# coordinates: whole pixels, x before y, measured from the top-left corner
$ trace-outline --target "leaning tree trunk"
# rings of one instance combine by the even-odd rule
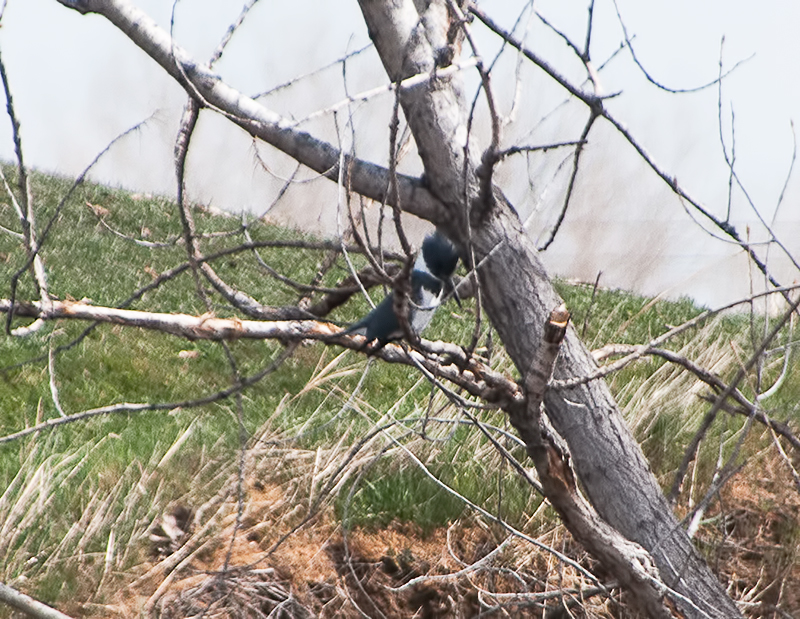
[[[436,223],[465,249],[470,241],[478,268],[483,303],[492,322],[520,373],[525,376],[532,364],[542,336],[542,327],[551,311],[561,303],[516,213],[500,194],[494,201],[480,191],[481,179],[489,170],[481,169],[476,158],[465,154],[467,115],[459,77],[453,76],[401,90],[401,104],[421,155],[429,188],[448,208],[447,215]],[[686,616],[737,617],[739,612],[675,518],[641,450],[624,423],[618,407],[603,379],[565,390],[549,389],[545,396],[546,412],[555,428],[568,444],[577,473],[592,505],[607,523],[651,553],[664,583],[686,598],[677,602]],[[393,81],[436,70],[437,59],[452,58],[454,16],[445,1],[428,2],[360,0],[362,11],[387,73]],[[556,368],[556,379],[587,376],[597,367],[589,353],[570,326]],[[470,141],[471,152],[478,152],[475,142]],[[465,195],[470,217],[465,218]]]

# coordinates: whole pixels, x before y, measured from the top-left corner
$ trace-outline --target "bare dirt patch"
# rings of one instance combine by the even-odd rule
[[[345,530],[327,514],[322,514],[306,525],[295,529],[303,516],[290,508],[279,486],[252,484],[239,530],[233,536],[236,513],[232,506],[213,542],[177,573],[172,571],[170,583],[153,596],[152,583],[136,592],[128,590],[126,616],[137,616],[144,607],[154,615],[171,618],[195,616],[216,617],[418,617],[429,618],[518,615],[559,605],[561,601],[573,608],[573,616],[582,616],[581,605],[592,609],[592,617],[613,617],[606,607],[616,603],[599,597],[580,601],[574,594],[590,587],[572,568],[564,568],[552,557],[475,520],[465,520],[424,533],[414,525],[394,523],[385,528]],[[540,540],[566,550],[564,532],[559,527],[540,534]],[[126,607],[122,599],[117,608]]]

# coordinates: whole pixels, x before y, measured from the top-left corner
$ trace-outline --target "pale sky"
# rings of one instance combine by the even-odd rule
[[[142,192],[174,194],[172,145],[185,95],[164,72],[101,16],[82,16],[52,0],[9,0],[0,30],[0,48],[21,122],[26,159],[31,167],[76,176],[118,133],[151,116],[144,128],[113,149],[91,178]],[[800,120],[800,84],[794,67],[800,54],[800,3],[771,0],[758,5],[738,0],[643,2],[620,0],[618,5],[640,61],[655,79],[672,88],[687,89],[715,80],[719,69],[721,38],[724,69],[748,58],[722,85],[723,136],[729,150],[734,112],[736,170],[762,216],[770,223],[792,159],[792,121]],[[600,120],[591,132],[573,203],[558,239],[543,257],[552,274],[591,280],[602,270],[601,284],[675,297],[685,293],[710,306],[746,295],[751,283],[740,250],[701,231],[663,184],[639,162],[628,145]],[[697,93],[673,95],[651,86],[624,50],[600,74],[604,92],[621,94],[606,104],[667,171],[719,218],[726,213],[728,177],[720,143],[717,85]],[[355,1],[260,1],[216,68],[230,84],[251,96],[321,67],[370,42]],[[269,162],[271,174],[261,170],[248,137],[225,121],[205,113],[189,163],[189,193],[197,201],[236,212],[245,210],[260,214],[295,167],[286,157],[271,157],[269,146],[258,150]],[[525,63],[514,121],[505,131],[505,145],[543,143],[551,139],[576,139],[587,114],[581,103],[558,107],[566,93]],[[559,208],[570,166],[557,169],[566,154],[511,161],[496,176],[536,238],[542,236]],[[175,38],[200,61],[206,60],[243,3],[233,0],[181,0],[176,9]],[[277,219],[335,235],[335,187],[323,179],[292,187],[292,198],[272,212]],[[342,68],[337,66],[286,91],[264,98],[265,106],[299,119],[344,98]],[[384,163],[390,95],[355,109],[356,149],[360,156]],[[533,19],[526,44],[578,83],[586,75],[560,38]],[[591,57],[598,66],[618,48],[623,35],[612,1],[597,0]],[[540,0],[535,9],[579,44],[585,39],[586,3],[560,0]],[[792,178],[773,229],[796,256],[800,256],[800,180]],[[359,92],[386,83],[373,49],[347,63],[347,92]],[[766,234],[740,191],[734,194],[731,220],[744,237],[749,224],[752,241],[764,240]],[[512,110],[516,56],[505,55],[494,81],[504,114]],[[526,3],[503,0],[479,4],[508,29]],[[135,0],[135,4],[168,28],[172,0]],[[800,275],[773,247],[769,263],[784,284],[800,279]],[[335,121],[329,116],[305,128],[330,141],[336,140]],[[0,156],[9,161],[14,155],[6,116],[0,123]],[[478,35],[481,54],[490,59],[500,44],[494,36]],[[340,115],[340,134],[349,145],[349,129]]]

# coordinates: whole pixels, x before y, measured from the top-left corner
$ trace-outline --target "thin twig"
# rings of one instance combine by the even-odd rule
[[[254,99],[262,98],[280,91],[309,78],[313,77],[366,51],[373,48],[374,44],[371,42],[356,50],[347,53],[342,57],[335,60],[319,68],[299,76],[295,77],[268,90],[251,96]]]
[[[625,126],[619,121],[602,105],[603,97],[586,93],[572,85],[569,81],[547,62],[522,44],[474,5],[469,10],[475,15],[491,30],[519,51],[532,62],[543,70],[555,81],[572,95],[591,108],[598,108],[600,116],[607,120],[628,142],[640,156],[652,171],[666,183],[678,197],[685,201],[727,235],[744,250],[755,265],[775,288],[784,289],[771,273],[764,262],[755,252],[751,244],[744,241],[734,227],[716,217],[697,200],[689,195],[678,183],[677,179],[667,174]],[[792,302],[787,297],[787,302]]]
[[[66,417],[60,402],[60,398],[56,381],[55,366],[55,356],[52,341],[52,334],[48,346],[48,370],[51,398],[57,411],[61,417]]]
[[[74,193],[84,182],[89,172],[110,149],[118,142],[130,134],[139,130],[151,117],[126,129],[118,135],[99,153],[81,173],[72,184],[67,192],[59,202],[43,230],[26,263],[17,271],[13,274],[10,280],[10,290],[9,294],[12,310],[8,313],[6,321],[6,333],[23,335],[28,333],[23,327],[21,331],[14,330],[12,333],[11,326],[13,319],[13,305],[16,298],[16,292],[18,284],[20,278],[34,262],[41,248],[46,241],[53,226],[60,216],[63,209]]]
[[[334,114],[339,110],[347,108],[355,103],[363,103],[377,96],[394,92],[407,90],[436,79],[441,79],[473,67],[477,64],[477,59],[473,58],[438,69],[431,73],[422,73],[410,76],[397,83],[387,84],[349,96],[342,100],[321,110],[316,111],[300,119],[288,121],[290,127],[297,127],[324,116]]]
[[[707,429],[713,422],[714,418],[725,402],[728,397],[732,395],[747,374],[761,358],[764,352],[791,317],[800,304],[800,295],[798,297],[774,326],[748,360],[739,370],[727,387],[718,395],[714,404],[707,413],[701,428],[695,435],[687,448],[683,459],[676,473],[668,498],[672,504],[676,500],[689,465],[694,458]],[[748,419],[748,423],[753,417],[752,414]]]
[[[550,387],[559,389],[572,388],[585,383],[605,377],[621,369],[646,354],[648,349],[657,347],[671,338],[692,328],[711,317],[727,310],[750,302],[755,299],[775,294],[780,294],[785,297],[791,292],[800,288],[799,284],[754,294],[744,299],[738,300],[712,310],[707,310],[680,325],[671,328],[663,334],[653,339],[646,344],[636,346],[634,351],[618,361],[608,364],[585,376],[552,381]]]
[[[545,251],[553,242],[563,222],[572,197],[579,168],[579,163],[583,148],[587,141],[589,133],[595,121],[598,117],[598,112],[596,108],[591,108],[590,115],[579,139],[573,155],[573,166],[562,208],[556,222],[551,230],[549,237],[544,243],[537,248],[540,251]]]
[[[755,420],[782,436],[800,453],[800,438],[796,437],[788,425],[777,421],[768,416],[757,404],[749,401],[737,387],[730,392],[730,396],[740,407],[723,405],[723,409],[729,412],[743,415],[747,417],[753,416]],[[653,347],[648,347],[643,354],[657,356],[686,369],[712,388],[715,395],[725,392],[730,387],[719,376],[697,364],[684,356],[669,350]],[[638,352],[638,347],[631,345],[610,344],[592,352],[594,358],[598,361],[613,355],[634,353]],[[702,423],[697,435],[704,435],[714,418],[707,416]],[[712,402],[717,401],[714,396],[703,397]]]
[[[625,43],[631,54],[632,59],[648,81],[659,89],[672,93],[688,93],[697,92],[703,90],[721,82],[724,78],[728,76],[741,65],[754,57],[753,55],[739,61],[728,71],[711,81],[696,87],[684,88],[673,88],[666,86],[654,78],[645,68],[636,55],[632,43],[632,37],[629,36],[627,29],[623,20],[616,0],[614,0],[614,5],[618,19],[623,32]]]
[[[223,400],[256,383],[275,370],[286,358],[286,349],[273,361],[262,370],[248,377],[243,378],[239,384],[196,399],[165,403],[122,403],[109,405],[76,413],[55,419],[50,419],[14,433],[0,437],[0,444],[12,442],[30,435],[50,430],[65,425],[101,416],[117,414],[124,414],[197,407]]]
[[[5,65],[0,56],[0,72],[6,100],[6,109],[12,125],[12,133],[17,163],[19,199],[22,204],[16,206],[19,214],[28,261],[25,270],[32,264],[34,280],[37,286],[41,302],[46,306],[50,300],[47,275],[42,258],[38,251],[32,192],[27,168],[24,162],[20,125],[16,114],[10,87],[6,72]],[[27,335],[40,329],[44,324],[38,321],[24,329],[13,334],[18,336]],[[12,289],[16,289],[16,279],[12,278]],[[13,192],[9,191],[13,201]]]
[[[472,50],[473,56],[476,60],[476,66],[481,79],[482,89],[485,95],[490,117],[491,127],[491,135],[490,142],[482,156],[482,163],[477,173],[481,181],[481,190],[480,199],[485,208],[489,209],[492,199],[492,180],[494,167],[498,161],[498,154],[502,137],[502,125],[494,92],[491,83],[491,70],[486,70],[476,42],[473,36],[467,19],[458,4],[453,0],[447,0],[448,7],[455,16]]]
[[[243,23],[250,11],[259,0],[248,0],[241,10],[239,15],[235,21],[230,24],[223,37],[209,60],[209,66],[212,67],[221,57],[226,47],[232,38],[236,31]]]
[[[579,140],[573,141],[566,141],[542,145],[518,146],[513,146],[498,152],[497,155],[498,161],[502,160],[510,156],[521,153],[527,153],[539,151],[544,152],[554,149],[572,146],[581,146],[583,143]]]

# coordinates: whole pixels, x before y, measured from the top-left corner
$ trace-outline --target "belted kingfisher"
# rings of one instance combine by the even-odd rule
[[[452,277],[457,265],[459,257],[452,243],[436,231],[424,239],[420,253],[415,262],[411,275],[411,294],[409,300],[409,326],[418,335],[431,322],[434,312],[448,294],[456,295]],[[365,335],[367,339],[365,347],[377,339],[377,345],[370,350],[370,354],[377,352],[388,343],[403,338],[403,331],[394,309],[394,295],[391,291],[369,314],[346,329],[343,333]]]

